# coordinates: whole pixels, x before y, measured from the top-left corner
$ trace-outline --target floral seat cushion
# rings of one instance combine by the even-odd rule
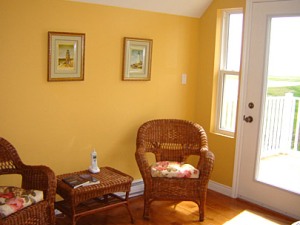
[[[199,170],[192,166],[192,165],[181,162],[164,161],[160,161],[155,163],[151,166],[151,173],[152,177],[166,177],[170,178],[174,177],[181,178],[199,178]]]
[[[17,211],[36,203],[43,200],[43,191],[37,190],[26,190],[18,187],[6,186],[0,186],[0,216],[3,218]]]

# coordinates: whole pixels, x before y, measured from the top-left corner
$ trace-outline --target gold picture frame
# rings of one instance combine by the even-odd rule
[[[149,81],[151,78],[151,68],[152,46],[153,42],[152,39],[144,39],[134,38],[124,37],[124,44],[123,69],[122,80],[126,81],[131,80]]]
[[[84,80],[84,73],[85,39],[85,33],[78,33],[56,32],[48,32],[48,81],[80,81]]]

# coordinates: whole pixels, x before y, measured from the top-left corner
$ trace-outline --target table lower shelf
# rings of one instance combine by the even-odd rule
[[[127,197],[123,198],[115,194],[109,194],[104,196],[91,199],[81,203],[77,205],[73,210],[69,202],[63,200],[55,203],[55,208],[71,218],[72,220],[72,225],[76,224],[76,222],[80,217],[96,213],[107,209],[116,207],[122,205],[126,207],[130,216],[132,224],[133,222],[134,224],[134,220],[131,212],[128,205],[128,201]]]

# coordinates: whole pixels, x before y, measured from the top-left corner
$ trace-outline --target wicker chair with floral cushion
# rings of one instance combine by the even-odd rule
[[[206,201],[208,182],[213,168],[214,160],[214,154],[209,150],[206,133],[202,127],[195,123],[183,120],[173,119],[161,119],[149,121],[140,126],[137,135],[135,157],[144,182],[144,218],[149,219],[150,204],[154,201],[159,200],[182,201],[193,201],[198,205],[199,211],[199,221],[203,221]],[[197,159],[194,167],[185,162],[190,155]],[[152,164],[148,161],[151,157],[147,156],[148,153],[154,153],[156,162]]]
[[[0,225],[55,225],[54,205],[56,190],[56,178],[54,172],[49,168],[45,166],[35,166],[25,165],[21,160],[15,148],[6,140],[0,137],[0,175],[19,174],[22,178],[21,187],[4,186],[0,187]]]

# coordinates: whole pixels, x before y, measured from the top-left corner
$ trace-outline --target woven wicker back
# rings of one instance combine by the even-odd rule
[[[199,155],[200,149],[207,148],[207,138],[206,134],[204,130],[200,125],[187,121],[183,120],[171,119],[161,119],[159,120],[153,120],[145,123],[139,128],[137,136],[137,149],[141,146],[145,148],[147,152],[151,152],[155,154],[157,161],[162,161],[166,160],[171,161],[184,161],[190,155]]]
[[[44,193],[44,200],[36,204],[31,205],[8,216],[3,218],[0,217],[0,224],[7,225],[15,225],[19,224],[34,225],[55,225],[54,204],[56,193],[56,179],[55,174],[49,167],[41,165],[25,165],[21,160],[15,148],[5,139],[0,137],[0,175],[5,174],[17,174],[21,175],[22,179],[20,187],[27,189],[42,190]]]
[[[19,173],[19,169],[24,165],[21,160],[16,150],[8,141],[3,138],[0,137],[0,174],[4,174]]]

